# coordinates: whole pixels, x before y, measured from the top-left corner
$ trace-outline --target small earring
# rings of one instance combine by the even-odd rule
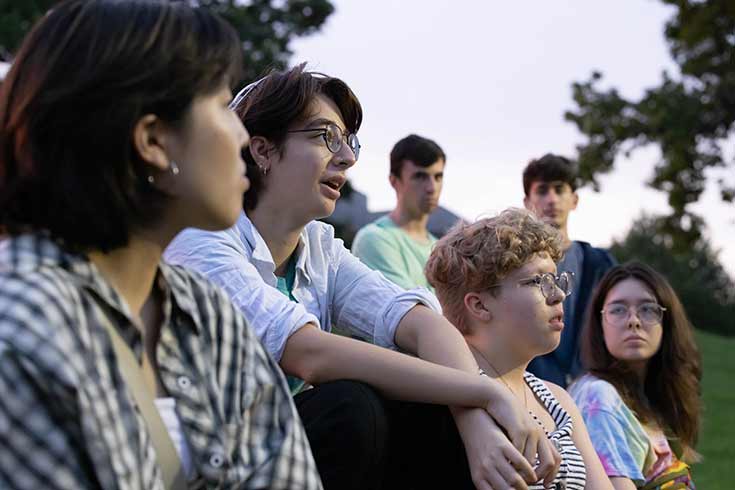
[[[180,172],[179,168],[175,161],[172,160],[170,166],[170,168],[172,175],[177,176]]]
[[[268,167],[264,166],[261,166],[259,167],[264,177],[266,176],[268,171]]]
[[[147,178],[147,182],[150,184],[154,184],[155,182],[155,180],[153,176],[152,175],[148,175]]]

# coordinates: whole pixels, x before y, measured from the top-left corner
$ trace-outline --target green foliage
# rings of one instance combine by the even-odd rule
[[[735,446],[732,442],[735,438],[735,426],[732,422],[732,408],[735,404],[735,393],[732,389],[732,374],[735,370],[735,338],[726,338],[699,331],[696,336],[703,363],[702,397],[704,407],[703,414],[702,431],[697,449],[703,456],[703,461],[693,467],[693,478],[698,488],[710,490],[728,490],[732,488],[732,483],[727,475],[731,474],[732,462],[735,458]]]
[[[182,0],[208,8],[216,12],[229,22],[236,30],[242,41],[245,70],[244,80],[251,81],[261,76],[270,68],[284,69],[292,52],[288,44],[292,39],[314,33],[321,27],[334,10],[329,0],[253,0],[249,2],[234,0]],[[37,19],[59,0],[0,0],[0,53],[8,57],[16,50],[25,34]]]
[[[681,299],[692,322],[697,328],[723,335],[735,336],[735,283],[720,263],[717,254],[706,240],[701,237],[688,248],[680,251],[674,247],[674,238],[667,231],[666,218],[645,215],[634,222],[626,237],[620,242],[614,242],[610,250],[617,259],[622,262],[635,259],[651,266],[665,275],[672,285]]]
[[[0,57],[8,60],[20,44],[23,38],[38,18],[59,0],[0,0]]]
[[[653,188],[667,193],[671,212],[665,224],[678,249],[683,249],[700,240],[703,221],[687,207],[699,199],[708,182],[706,171],[713,168],[735,168],[735,162],[726,159],[722,150],[723,143],[731,136],[735,119],[735,7],[733,0],[660,0],[677,8],[675,16],[666,23],[665,34],[672,55],[682,73],[677,79],[664,72],[660,86],[649,89],[638,101],[625,100],[614,88],[605,90],[600,87],[602,75],[595,71],[588,81],[573,83],[573,98],[577,108],[566,113],[565,118],[576,125],[586,139],[578,148],[581,180],[599,190],[598,176],[613,170],[616,156],[629,153],[642,145],[655,145],[661,150],[661,156],[648,183]],[[735,195],[735,183],[720,179],[719,184],[723,199],[731,203]]]
[[[289,47],[289,43],[293,38],[308,35],[316,32],[333,12],[334,8],[329,0],[285,0],[281,1],[265,0],[253,0],[247,3],[235,0],[200,0],[196,3],[214,10],[233,25],[243,43],[243,50],[245,69],[245,81],[256,80],[271,68],[281,69],[285,68],[292,52]]]

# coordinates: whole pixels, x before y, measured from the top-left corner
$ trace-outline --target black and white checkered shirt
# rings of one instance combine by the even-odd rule
[[[0,241],[0,488],[45,489],[163,489],[160,473],[145,425],[121,376],[102,317],[113,323],[138,356],[142,353],[142,340],[126,305],[88,259],[68,253],[43,235],[26,235]],[[305,433],[283,376],[224,293],[191,272],[161,264],[157,283],[164,294],[164,319],[157,351],[160,376],[167,391],[176,401],[176,409],[199,477],[209,488],[318,489],[322,487]]]

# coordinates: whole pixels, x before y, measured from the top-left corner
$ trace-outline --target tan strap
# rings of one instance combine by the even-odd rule
[[[103,321],[112,341],[122,375],[132,393],[136,403],[146,423],[162,474],[164,485],[167,490],[185,490],[187,486],[187,481],[181,466],[181,462],[168,432],[155,405],[150,391],[144,382],[146,378],[133,352],[114,327],[107,321]],[[152,371],[150,364],[144,362],[144,368]]]

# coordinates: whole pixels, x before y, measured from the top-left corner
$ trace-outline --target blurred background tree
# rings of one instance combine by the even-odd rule
[[[660,160],[656,163],[648,185],[667,194],[672,213],[657,220],[657,225],[672,241],[672,249],[680,253],[702,240],[703,219],[691,211],[689,205],[698,200],[708,183],[708,171],[712,169],[735,169],[732,155],[723,155],[723,146],[732,147],[733,125],[735,118],[735,2],[731,0],[659,0],[674,8],[674,16],[666,23],[664,33],[670,52],[681,72],[675,76],[664,72],[659,86],[648,89],[639,100],[624,99],[615,88],[605,90],[600,87],[602,75],[595,71],[587,81],[573,83],[573,97],[576,107],[565,114],[566,119],[575,124],[586,140],[577,148],[581,180],[599,190],[598,176],[613,170],[616,157],[621,154],[628,156],[634,149],[646,145],[656,145],[660,150]],[[730,203],[735,196],[735,172],[727,172],[727,178],[719,178],[718,183],[722,198]]]
[[[180,0],[206,7],[218,13],[235,28],[242,42],[245,65],[244,82],[256,79],[271,68],[284,69],[292,53],[289,44],[292,39],[317,32],[334,11],[334,7],[329,0]],[[20,44],[24,36],[40,16],[60,0],[0,0],[0,57],[11,62],[13,54]]]
[[[614,241],[610,250],[620,262],[638,260],[651,266],[665,275],[676,291],[685,307],[691,321],[699,329],[722,335],[735,336],[735,283],[719,261],[718,254],[706,239],[701,237],[684,250],[678,250],[674,245],[674,237],[666,231],[667,217],[643,215],[634,222],[625,237],[619,241]]]

